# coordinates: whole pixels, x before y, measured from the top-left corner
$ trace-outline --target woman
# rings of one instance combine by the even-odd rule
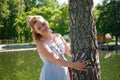
[[[70,48],[66,43],[66,42],[63,37],[59,34],[54,34],[52,33],[48,23],[42,16],[29,16],[28,18],[28,22],[31,28],[34,41],[36,42],[37,50],[41,58],[44,63],[41,71],[40,80],[70,80],[70,77],[68,67],[72,68],[73,69],[84,71],[86,71],[86,61],[82,60],[81,61],[71,62],[67,61],[65,57],[64,56],[65,53],[70,56],[71,56],[70,49]]]

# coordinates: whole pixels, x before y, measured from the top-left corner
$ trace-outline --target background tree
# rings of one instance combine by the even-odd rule
[[[57,0],[24,0],[23,5],[24,3],[25,8],[25,12],[30,11],[33,7],[35,8],[44,7],[42,6],[51,7],[54,9],[57,8],[58,5]]]
[[[17,38],[18,42],[26,42],[27,40],[31,41],[30,40],[32,41],[31,35],[31,31],[30,31],[29,27],[26,26],[28,26],[26,20],[28,15],[43,15],[41,16],[45,17],[46,21],[47,19],[49,23],[51,28],[53,31],[54,32],[59,33],[63,34],[61,35],[67,34],[69,33],[68,20],[69,20],[68,15],[68,10],[67,12],[68,8],[68,6],[69,5],[65,4],[61,6],[57,9],[54,9],[50,7],[46,7],[34,8],[30,11],[26,12],[22,14],[17,18],[15,20],[14,27],[16,28],[18,36],[17,34]]]
[[[21,43],[23,42],[32,41],[31,32],[29,26],[28,28],[27,19],[28,15],[41,15],[45,17],[47,19],[48,19],[49,22],[52,15],[53,16],[52,8],[48,7],[50,8],[42,7],[40,8],[34,8],[30,11],[26,12],[22,14],[21,13],[21,17],[20,15],[19,17],[15,19],[14,27],[15,27],[18,33],[17,38],[18,42],[22,42]],[[47,15],[48,14],[50,15]]]
[[[4,27],[0,28],[0,39],[14,39],[17,35],[16,36],[17,33],[14,26],[13,25],[16,17],[18,16],[19,12],[22,12],[19,10],[20,4],[19,0],[9,0],[6,2],[4,3],[8,6],[5,8],[5,12],[3,9],[3,13],[2,16],[3,14],[1,22],[3,26]],[[4,14],[4,12],[6,13],[8,14]]]
[[[96,25],[98,30],[102,32],[100,33],[106,34],[107,33],[111,33],[114,37],[115,35],[116,41],[115,42],[117,46],[118,44],[118,38],[120,35],[120,30],[119,32],[120,28],[120,0],[113,0],[107,1],[109,0],[104,0],[103,4],[102,5],[98,5],[97,8],[100,12],[100,16],[98,17],[97,24]]]
[[[27,31],[27,28],[24,26],[22,26],[27,24],[25,24],[26,20],[26,16],[30,14],[27,14],[32,12],[24,13],[24,11],[26,11],[34,10],[34,12],[32,14],[32,15],[36,13],[35,12],[38,14],[38,12],[40,12],[39,14],[41,14],[45,16],[48,15],[47,17],[52,15],[50,13],[54,10],[55,6],[57,6],[56,2],[57,4],[57,1],[56,0],[52,0],[52,3],[51,1],[50,3],[51,0],[43,0],[43,2],[47,3],[43,5],[41,4],[40,6],[41,1],[40,3],[40,0],[4,0],[0,1],[0,8],[1,6],[0,10],[1,14],[0,12],[0,39],[15,39],[16,42],[16,39],[20,41],[21,43],[23,39],[23,42],[27,40],[28,39],[29,41],[29,35],[28,37],[29,33],[28,35],[29,28]],[[53,8],[51,9],[47,12],[46,8],[39,11],[37,11],[36,12],[34,8],[42,7],[43,6],[47,6],[48,10],[49,8]],[[52,4],[53,5],[48,5],[48,4]],[[17,26],[19,25],[19,27]],[[24,33],[24,37],[23,35]],[[18,25],[17,24],[18,22]]]
[[[1,11],[0,16],[0,39],[13,39],[18,42],[29,42],[27,41],[31,40],[31,35],[30,37],[31,33],[30,30],[27,26],[26,20],[28,15],[41,15],[46,18],[49,21],[50,25],[51,29],[52,27],[53,32],[57,32],[63,34],[61,35],[67,34],[69,33],[68,20],[69,20],[68,15],[68,5],[66,4],[60,6],[59,4],[58,6],[57,0],[2,0],[0,3],[1,4],[0,7],[1,7],[0,10]]]
[[[37,0],[24,0],[23,3],[23,4],[25,8],[25,12],[30,11],[32,7],[36,7],[37,6],[36,1]]]
[[[54,10],[53,14],[54,13],[55,13],[52,18],[52,21],[54,24],[50,26],[53,26],[52,29],[54,32],[57,32],[63,35],[66,34],[70,33],[69,32],[69,23],[68,10],[68,4],[65,4],[61,5],[58,9]]]
[[[9,0],[1,0],[0,3],[0,28],[4,26],[3,23],[3,19],[7,19],[9,14],[9,12],[7,2]]]
[[[58,1],[56,0],[37,0],[38,2],[38,6],[42,6],[51,7],[54,9],[58,7]]]
[[[27,12],[22,14],[17,18],[15,20],[14,27],[16,28],[17,32],[17,42],[21,42],[19,43],[30,41],[28,40],[32,40],[31,33],[30,29],[27,24],[27,20],[25,19],[27,19],[27,15],[31,13],[29,12]]]
[[[83,72],[75,70],[73,70],[73,80],[100,80],[100,69],[99,58],[97,42],[96,33],[97,35],[96,30],[96,28],[94,23],[93,12],[92,13],[93,9],[93,0],[69,0],[69,6],[70,22],[70,29],[71,45],[71,49],[73,60],[74,61],[79,60],[83,54],[85,55],[84,58],[85,59],[89,61],[88,66],[88,72]]]

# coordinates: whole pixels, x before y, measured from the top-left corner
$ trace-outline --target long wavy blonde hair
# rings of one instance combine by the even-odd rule
[[[32,33],[33,40],[35,43],[39,42],[42,36],[35,31],[34,25],[37,21],[41,19],[42,20],[46,21],[47,25],[49,23],[40,15],[36,16],[28,16],[27,21],[29,26],[30,26]]]

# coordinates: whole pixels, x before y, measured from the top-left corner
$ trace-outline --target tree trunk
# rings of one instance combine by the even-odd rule
[[[73,72],[72,76],[73,80],[100,80],[100,71],[99,56],[98,51],[97,38],[96,33],[97,35],[95,24],[94,26],[93,10],[93,0],[69,0],[69,8],[70,24],[70,31],[71,45],[71,49],[73,60],[73,62],[80,59],[82,54],[85,54],[84,59],[85,59],[89,61],[88,68],[88,72],[83,72],[75,70],[72,70]]]

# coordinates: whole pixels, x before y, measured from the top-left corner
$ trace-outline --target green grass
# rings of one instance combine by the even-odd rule
[[[42,65],[43,64],[37,53],[38,52],[33,50],[31,51],[24,51],[14,52],[10,52],[0,53],[0,80],[39,80],[40,73]],[[100,57],[101,71],[101,77],[102,79],[100,80],[120,80],[120,53],[112,52],[112,56],[111,56],[108,58],[104,59],[105,53],[100,53]]]
[[[105,59],[103,58],[104,54],[101,54],[100,57],[101,71],[101,80],[120,80],[120,52],[116,53],[117,52],[112,52],[112,56],[110,56],[110,57]]]
[[[4,53],[0,54],[0,80],[39,80],[40,72],[42,66],[42,62],[39,57],[36,51],[21,51],[19,52],[14,52]]]

